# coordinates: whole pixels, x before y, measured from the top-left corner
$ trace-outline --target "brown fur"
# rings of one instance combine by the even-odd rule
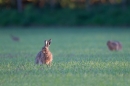
[[[122,44],[120,42],[116,41],[110,41],[110,39],[107,43],[107,45],[110,51],[111,49],[111,51],[116,50],[114,51],[122,50]]]
[[[42,49],[37,55],[35,60],[36,62],[36,64],[42,64],[51,65],[53,58],[52,54],[49,49],[50,44],[51,42],[51,38],[50,40],[46,41],[48,40],[45,40],[45,45]]]

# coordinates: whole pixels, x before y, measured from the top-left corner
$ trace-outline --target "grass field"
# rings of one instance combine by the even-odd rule
[[[39,28],[33,27],[35,28],[1,28],[0,31],[0,86],[129,86],[130,84],[130,30],[126,28],[108,28],[102,27],[103,28],[81,27],[61,27],[55,28],[51,27],[49,28],[47,27]],[[41,65],[35,65],[34,62],[36,54],[39,52],[44,44],[44,40],[50,38],[52,39],[52,43],[50,47],[50,49],[54,56],[52,66],[48,67],[45,65],[39,66]],[[123,50],[121,51],[115,51],[113,52],[109,51],[106,45],[107,40],[111,40],[109,39],[120,41],[123,45]],[[17,42],[16,42],[11,39],[10,34],[12,34],[19,37],[21,41]]]

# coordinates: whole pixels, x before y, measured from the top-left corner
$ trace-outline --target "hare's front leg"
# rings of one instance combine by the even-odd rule
[[[49,67],[53,66],[52,65],[50,61],[47,65]]]

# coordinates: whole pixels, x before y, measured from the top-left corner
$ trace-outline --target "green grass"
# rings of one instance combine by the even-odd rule
[[[130,40],[129,36],[130,34],[130,30],[126,28],[109,28],[101,27],[103,28],[81,27],[57,27],[59,28],[55,27],[46,28],[48,27],[39,28],[33,27],[35,28],[1,28],[0,31],[0,86],[129,86],[130,82]],[[53,59],[53,63],[51,67],[47,67],[46,65],[39,66],[41,65],[35,65],[34,62],[36,54],[41,50],[42,46],[44,46],[44,40],[51,38],[52,38],[52,43],[50,47],[51,52],[52,52],[54,57]],[[121,51],[115,51],[113,52],[109,51],[106,45],[107,40],[112,40],[110,39],[120,41],[123,45],[123,50]],[[20,42],[16,42],[11,40],[10,36],[8,35],[13,34],[20,38]]]

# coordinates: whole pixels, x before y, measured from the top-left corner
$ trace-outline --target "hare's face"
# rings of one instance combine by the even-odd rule
[[[49,49],[49,48],[45,46],[45,47],[42,48],[43,53],[46,53]]]

